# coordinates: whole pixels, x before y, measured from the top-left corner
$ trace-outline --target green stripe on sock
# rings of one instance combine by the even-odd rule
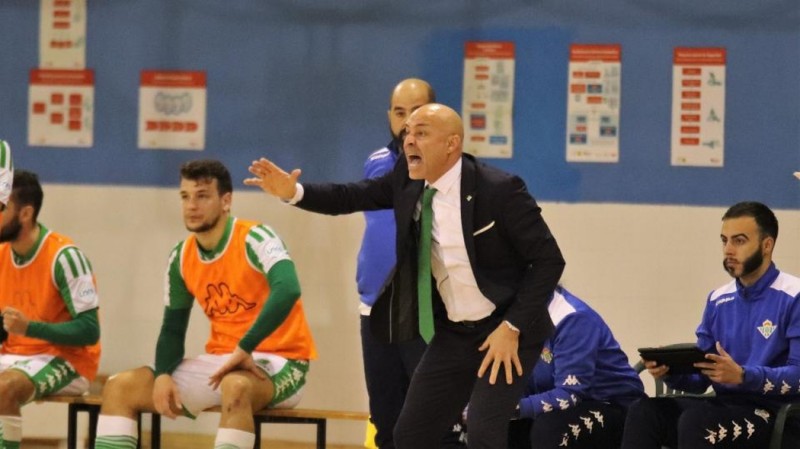
[[[137,438],[132,436],[117,436],[105,435],[103,436],[97,436],[96,439],[94,449],[136,449],[137,445]]]

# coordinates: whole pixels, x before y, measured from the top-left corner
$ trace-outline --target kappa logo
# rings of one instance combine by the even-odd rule
[[[568,375],[562,384],[563,385],[567,385],[571,386],[580,385],[580,383],[575,375]]]
[[[256,304],[245,300],[231,291],[228,285],[223,282],[218,285],[210,284],[207,287],[208,296],[204,299],[205,303],[204,312],[210,317],[221,315],[225,315],[237,313],[242,308],[248,310],[252,309]]]
[[[762,409],[755,409],[754,412],[755,415],[761,418],[766,422],[764,423],[769,423],[770,414],[771,413],[766,410]]]
[[[769,319],[763,321],[761,326],[757,327],[758,330],[762,335],[767,340],[774,332],[778,327],[772,323]]]

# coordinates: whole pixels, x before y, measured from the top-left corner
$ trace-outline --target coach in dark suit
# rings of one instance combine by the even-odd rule
[[[457,113],[444,105],[432,104],[418,108],[408,119],[404,144],[405,158],[398,161],[394,171],[381,178],[346,184],[296,184],[301,171],[285,172],[264,158],[253,163],[249,170],[256,176],[245,181],[304,209],[332,215],[393,207],[397,224],[397,265],[372,311],[371,326],[376,335],[395,342],[414,337],[424,326],[417,322],[426,306],[418,306],[418,241],[422,191],[428,187],[436,189],[432,201],[433,218],[431,256],[435,334],[414,375],[401,416],[395,429],[395,446],[400,449],[436,449],[443,434],[468,402],[469,448],[506,448],[507,424],[524,389],[525,374],[530,372],[552,327],[546,304],[562,273],[565,261],[536,204],[520,178],[490,167],[462,153],[463,125]],[[505,381],[495,382],[501,367]]]

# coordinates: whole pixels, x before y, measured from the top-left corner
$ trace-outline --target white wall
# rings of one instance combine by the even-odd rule
[[[692,340],[708,291],[730,279],[722,270],[719,231],[724,208],[605,204],[575,204],[543,203],[544,215],[568,260],[563,282],[571,291],[589,302],[604,316],[633,362],[638,347]],[[180,217],[177,189],[46,185],[41,221],[53,229],[71,236],[92,260],[100,288],[103,352],[100,369],[107,374],[152,362],[161,320],[163,274],[169,249],[186,234]],[[305,305],[320,355],[312,367],[303,407],[367,411],[367,402],[362,371],[355,285],[355,259],[364,225],[361,215],[329,217],[307,213],[283,205],[259,192],[237,192],[234,196],[234,215],[269,223],[285,241],[298,268]],[[775,259],[780,269],[800,274],[800,212],[777,211],[781,227]],[[33,405],[25,408],[25,436],[66,436],[66,411],[57,406]],[[363,442],[363,423],[329,422],[329,442],[356,444]],[[208,413],[194,422],[184,419],[164,423],[165,431],[214,433],[218,416]],[[202,351],[208,327],[201,311],[195,309],[187,339],[187,355]],[[310,426],[264,426],[265,437],[310,441],[314,432]]]

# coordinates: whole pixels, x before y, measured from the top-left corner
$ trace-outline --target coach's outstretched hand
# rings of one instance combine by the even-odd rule
[[[301,169],[295,169],[290,173],[288,173],[270,161],[264,158],[252,162],[249,171],[256,177],[244,179],[244,183],[247,185],[260,187],[264,191],[281,199],[287,201],[292,199],[296,192],[296,187],[297,181],[301,173]]]

